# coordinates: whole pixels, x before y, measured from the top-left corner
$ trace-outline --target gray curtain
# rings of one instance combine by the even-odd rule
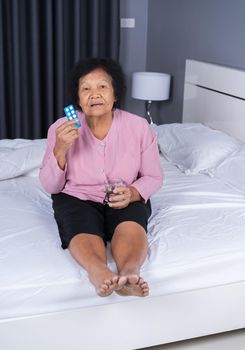
[[[63,115],[63,108],[66,103],[66,89],[68,76],[72,67],[79,59],[90,56],[110,57],[118,61],[119,55],[120,23],[119,0],[0,0],[0,138],[39,138],[46,137],[48,127],[58,118]]]

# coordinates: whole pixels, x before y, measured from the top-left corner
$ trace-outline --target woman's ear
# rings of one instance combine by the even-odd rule
[[[76,105],[78,110],[81,110],[82,112],[82,108],[80,104],[78,102]]]

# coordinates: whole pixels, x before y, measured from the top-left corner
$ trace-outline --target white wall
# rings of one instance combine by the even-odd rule
[[[146,71],[147,43],[148,10],[148,0],[121,0],[120,10],[121,12],[121,18],[135,18],[135,28],[121,28],[120,62],[125,73],[127,81],[127,91],[124,109],[137,114],[144,115],[144,101],[136,100],[131,97],[131,81],[132,73],[136,71]]]
[[[245,0],[149,0],[148,23],[147,54],[147,69],[160,71],[172,74],[172,79],[171,100],[158,103],[158,109],[154,115],[159,116],[158,123],[163,123],[178,122],[182,120],[182,109],[185,65],[185,59],[190,58],[225,65],[241,69],[245,69]]]

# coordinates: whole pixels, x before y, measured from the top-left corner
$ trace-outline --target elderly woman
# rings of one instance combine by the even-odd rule
[[[147,236],[147,222],[151,214],[149,197],[161,187],[162,175],[156,138],[145,119],[116,108],[120,101],[125,86],[123,73],[119,64],[109,59],[90,58],[80,62],[75,66],[71,78],[71,97],[77,109],[81,127],[75,125],[76,120],[68,121],[65,117],[59,118],[48,130],[48,144],[40,172],[40,180],[46,191],[52,194],[54,214],[58,227],[63,249],[68,248],[75,260],[87,271],[89,279],[99,296],[108,296],[114,291],[121,295],[147,296],[149,292],[149,285],[140,275],[140,269],[147,256],[148,245]],[[110,242],[112,254],[118,271],[111,271],[107,265],[106,242]],[[105,193],[106,184],[115,182],[121,179],[116,186],[111,187],[112,193]]]

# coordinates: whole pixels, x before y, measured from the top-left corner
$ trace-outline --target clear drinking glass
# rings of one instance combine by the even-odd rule
[[[119,178],[114,178],[116,179],[107,179],[107,181],[105,183],[105,192],[106,192],[104,200],[104,204],[107,204],[109,202],[109,198],[111,194],[112,194],[114,189],[117,187],[125,186],[125,184],[123,180]]]

